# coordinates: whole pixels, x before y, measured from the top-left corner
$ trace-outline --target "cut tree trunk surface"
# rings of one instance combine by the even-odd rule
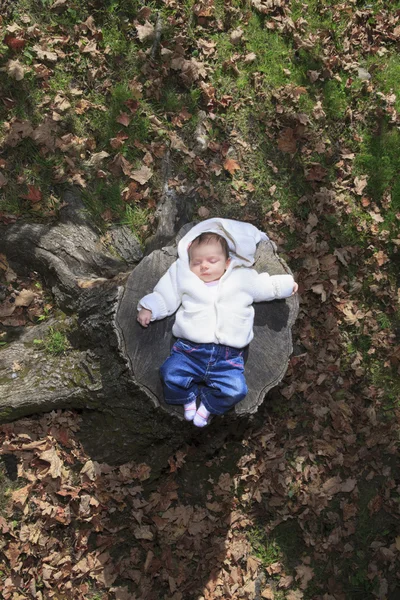
[[[176,243],[161,250],[156,250],[142,260],[128,278],[116,314],[116,325],[120,335],[120,348],[127,361],[134,380],[145,390],[155,405],[182,418],[182,408],[167,406],[163,400],[162,384],[159,375],[159,367],[169,355],[173,342],[172,329],[175,315],[153,323],[145,329],[136,321],[138,301],[153,289],[159,279],[177,258]],[[245,373],[249,391],[245,399],[235,406],[237,416],[256,412],[267,392],[281,381],[286,371],[292,348],[291,328],[295,321],[298,311],[298,297],[294,296],[284,300],[255,303],[254,338],[245,353]],[[290,273],[289,269],[283,260],[279,258],[274,244],[269,240],[258,245],[254,267],[259,272],[267,272],[272,275]],[[189,230],[193,224],[184,227],[178,234],[177,241]]]

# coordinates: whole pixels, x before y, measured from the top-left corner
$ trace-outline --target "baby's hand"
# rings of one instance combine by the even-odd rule
[[[293,288],[292,294],[290,295],[294,295],[298,290],[298,285],[295,281]]]
[[[152,311],[144,308],[142,308],[138,313],[137,317],[137,321],[144,327],[148,327],[149,324],[151,319],[152,313]]]

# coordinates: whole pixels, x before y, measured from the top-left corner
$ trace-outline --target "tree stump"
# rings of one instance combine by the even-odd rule
[[[168,355],[172,341],[172,318],[157,322],[144,331],[136,321],[136,301],[151,289],[176,257],[176,245],[172,244],[143,258],[137,241],[126,228],[117,228],[102,239],[91,226],[75,191],[65,195],[65,204],[60,221],[52,225],[17,223],[11,226],[0,226],[0,252],[4,253],[14,270],[35,270],[42,276],[58,304],[68,314],[63,320],[71,347],[61,357],[52,357],[45,353],[45,344],[33,344],[38,339],[45,339],[57,322],[49,321],[10,333],[8,345],[0,348],[0,423],[38,413],[61,409],[77,409],[81,415],[80,438],[91,458],[113,464],[134,460],[145,461],[152,466],[153,474],[165,467],[167,458],[186,443],[195,443],[212,453],[231,435],[240,435],[252,422],[266,392],[283,378],[291,351],[291,327],[297,315],[298,301],[296,297],[281,301],[261,303],[256,306],[255,339],[250,345],[246,365],[249,395],[234,411],[213,421],[204,432],[183,420],[181,407],[173,408],[164,404],[158,368]],[[259,247],[255,266],[259,270],[268,270],[271,274],[288,272],[287,266],[277,255],[273,244],[267,241]],[[176,242],[191,226],[187,225],[180,229]],[[178,210],[174,226],[179,226],[182,215]],[[22,367],[16,372],[14,368],[16,362]]]
[[[175,315],[153,323],[146,329],[140,326],[136,320],[138,301],[145,295],[150,293],[160,278],[177,258],[177,243],[189,230],[192,225],[186,225],[179,233],[174,245],[153,252],[142,260],[127,279],[126,285],[117,309],[115,323],[119,332],[121,352],[126,359],[133,378],[146,392],[154,405],[178,417],[183,419],[183,408],[167,405],[164,401],[161,381],[158,372],[160,366],[169,355],[173,342],[172,329]],[[281,381],[287,369],[289,358],[293,348],[291,330],[298,313],[298,297],[294,296],[284,300],[255,303],[254,338],[245,352],[245,373],[249,391],[245,399],[235,406],[235,415],[245,415],[255,413],[269,390]],[[278,255],[274,243],[270,240],[258,244],[254,267],[259,273],[267,271],[270,275],[291,273],[286,264]]]

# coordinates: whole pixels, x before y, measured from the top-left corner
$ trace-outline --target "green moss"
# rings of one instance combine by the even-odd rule
[[[8,421],[13,411],[13,409],[11,408],[2,408],[0,411],[0,423],[3,423]],[[9,380],[0,380],[0,385],[2,385],[4,383],[9,383]]]

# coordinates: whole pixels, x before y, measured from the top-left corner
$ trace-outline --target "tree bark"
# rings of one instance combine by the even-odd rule
[[[61,409],[96,406],[96,399],[102,387],[98,364],[94,353],[83,350],[72,349],[61,355],[52,355],[43,350],[42,346],[47,336],[58,323],[52,319],[47,322],[27,329],[20,338],[0,353],[0,377],[1,403],[0,418],[2,422],[15,419],[29,414]],[[67,321],[64,326],[71,326],[71,322]]]
[[[45,279],[52,292],[59,307],[69,312],[73,312],[85,281],[98,278],[109,279],[121,272],[126,271],[139,262],[143,255],[138,241],[127,227],[111,230],[108,241],[101,242],[97,232],[89,225],[84,207],[75,189],[70,189],[65,193],[64,200],[65,207],[60,212],[60,221],[53,225],[28,223],[0,226],[0,248],[7,256],[9,263],[14,265],[19,272],[36,271]]]

